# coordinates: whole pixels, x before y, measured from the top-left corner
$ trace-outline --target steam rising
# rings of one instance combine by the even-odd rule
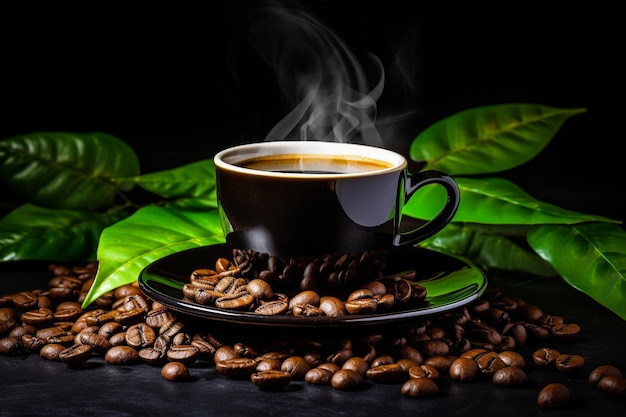
[[[377,57],[369,54],[368,61],[373,71],[374,86],[370,87],[369,79],[360,62],[340,39],[328,28],[305,13],[278,7],[266,8],[261,17],[253,23],[251,35],[252,43],[275,69],[283,99],[290,112],[270,130],[265,140],[313,140],[343,142],[359,142],[382,147],[383,141],[376,128],[377,102],[383,91],[385,78],[383,65]]]

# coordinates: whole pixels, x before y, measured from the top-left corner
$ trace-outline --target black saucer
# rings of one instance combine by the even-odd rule
[[[219,257],[231,258],[233,249],[225,243],[186,250],[164,257],[147,266],[140,274],[138,281],[140,289],[149,297],[178,312],[202,318],[231,323],[265,326],[298,327],[316,326],[325,327],[347,327],[375,325],[405,322],[412,319],[437,314],[466,305],[481,296],[487,285],[486,277],[481,270],[464,260],[437,252],[417,247],[391,254],[387,259],[387,266],[383,272],[387,275],[416,269],[419,282],[427,288],[427,296],[424,305],[414,306],[404,310],[366,315],[348,315],[341,317],[331,317],[325,316],[309,317],[286,315],[262,315],[251,312],[234,311],[203,305],[184,299],[182,292],[183,285],[189,282],[190,273],[197,269],[213,265]]]

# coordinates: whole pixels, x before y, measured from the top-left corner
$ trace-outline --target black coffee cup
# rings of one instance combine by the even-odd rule
[[[313,256],[331,253],[355,253],[416,244],[434,235],[451,221],[458,207],[460,196],[458,186],[452,177],[442,172],[430,170],[409,174],[405,157],[393,151],[366,145],[317,141],[277,141],[238,145],[219,152],[215,157],[217,200],[226,241],[235,248],[252,250],[280,257]],[[403,206],[419,188],[429,184],[440,184],[446,189],[447,199],[436,216],[413,230],[400,232]]]

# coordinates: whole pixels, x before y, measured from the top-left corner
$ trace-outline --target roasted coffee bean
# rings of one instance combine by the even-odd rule
[[[73,366],[79,366],[84,364],[92,355],[93,348],[90,345],[76,344],[65,349],[59,353],[59,357],[60,361],[68,365]]]
[[[377,357],[372,361],[371,366],[371,367],[375,367],[387,364],[393,363],[395,362],[394,358],[390,355],[389,354],[385,354]],[[414,361],[419,364],[422,361]]]
[[[190,379],[190,373],[188,368],[185,364],[178,362],[169,362],[163,366],[161,370],[161,374],[166,380],[178,382],[182,381],[186,381]]]
[[[422,364],[409,369],[409,376],[412,378],[424,378],[435,379],[435,380],[439,378],[439,372],[433,366],[427,365]]]
[[[21,321],[26,324],[39,328],[47,327],[53,324],[54,320],[54,315],[52,311],[48,308],[38,308],[40,309],[25,311],[21,316]]]
[[[523,386],[527,384],[527,378],[526,374],[523,369],[517,366],[507,366],[501,369],[500,369],[493,374],[492,378],[492,382],[496,385],[506,387],[516,387]]]
[[[308,317],[317,317],[323,315],[323,311],[319,308],[313,305],[309,304],[303,305],[294,305],[292,309],[292,314],[297,317],[297,316]]]
[[[52,361],[60,361],[59,355],[61,351],[65,350],[67,347],[59,344],[47,344],[42,347],[39,352],[40,357],[47,360]]]
[[[138,350],[138,356],[142,361],[151,365],[162,365],[167,359],[166,353],[166,349],[160,349],[153,347],[149,347]],[[121,344],[120,347],[124,347]]]
[[[308,351],[304,353],[303,352],[302,356],[308,364],[312,367],[313,367],[317,366],[321,364],[323,359],[322,358],[321,354],[317,351]]]
[[[270,284],[263,280],[259,279],[254,279],[247,283],[247,290],[255,299],[260,300],[264,300],[272,298],[274,294],[273,290]]]
[[[108,339],[100,334],[87,330],[83,330],[77,335],[75,339],[76,343],[85,344],[92,346],[96,352],[105,352],[112,347]]]
[[[104,337],[108,340],[109,339],[115,334],[122,331],[124,327],[120,324],[116,322],[110,322],[102,325],[98,331],[98,334]]]
[[[340,369],[332,375],[331,380],[331,386],[336,389],[341,390],[351,390],[358,389],[362,387],[364,382],[363,376],[358,372],[350,369]]]
[[[412,288],[410,284],[407,280],[399,278],[401,279],[394,279],[389,281],[386,286],[387,288],[387,293],[392,294],[394,297],[396,303],[399,304],[406,303],[411,300],[412,294]]]
[[[136,364],[140,362],[140,358],[138,352],[130,346],[125,346],[115,346],[110,348],[105,354],[105,361],[112,365],[131,365]]]
[[[188,365],[192,364],[197,361],[200,355],[200,351],[195,346],[191,345],[173,345],[167,350],[166,355],[168,360],[171,361],[181,362],[182,363]]]
[[[521,319],[527,322],[537,322],[544,314],[541,308],[535,305],[531,304],[523,304],[518,306],[515,311],[515,315]]]
[[[417,348],[420,353],[426,357],[437,356],[447,356],[450,352],[450,346],[442,339],[429,339],[421,341],[417,344]]]
[[[292,297],[289,301],[289,309],[292,310],[296,306],[303,306],[308,305],[315,306],[319,306],[320,301],[320,297],[318,293],[314,291],[302,291]]]
[[[18,321],[18,315],[16,310],[12,308],[6,307],[2,307],[0,310],[0,336],[1,336],[11,331]]]
[[[117,287],[114,291],[114,295],[115,299],[122,299],[135,295],[141,295],[143,294],[139,288],[135,285],[132,285],[128,284],[130,285],[124,285]]]
[[[57,343],[68,347],[75,343],[74,342],[75,337],[72,333],[72,331],[66,331],[63,327],[57,326],[51,326],[53,327],[44,328],[37,331],[35,335],[39,338],[43,340],[47,343]]]
[[[255,370],[258,372],[266,371],[271,370],[280,370],[282,362],[277,359],[266,358],[258,360]]]
[[[621,376],[613,375],[609,375],[602,377],[598,382],[596,386],[601,390],[610,394],[621,397],[626,397],[626,378]]]
[[[11,300],[16,309],[24,311],[33,309],[38,307],[39,298],[37,294],[33,292],[29,291],[21,291],[11,297]]]
[[[343,369],[350,369],[359,372],[363,377],[371,366],[364,359],[360,357],[354,356],[343,363],[341,367]]]
[[[437,355],[426,358],[423,364],[431,366],[436,369],[440,372],[447,372],[449,369],[452,362],[451,358],[444,356]]]
[[[367,369],[364,375],[369,379],[375,382],[380,383],[396,383],[401,381],[405,379],[409,371],[405,372],[404,368],[398,363],[390,363],[381,365]]]
[[[373,314],[377,311],[378,302],[375,298],[361,298],[352,300],[345,302],[344,307],[348,314],[356,315],[357,314]]]
[[[174,336],[171,341],[171,345],[187,345],[191,344],[191,340],[192,340],[190,335],[184,332],[180,332],[175,335]]]
[[[53,315],[56,322],[63,321],[73,321],[77,319],[83,312],[82,307],[81,309],[80,304],[72,302],[66,302],[64,306],[58,306],[56,310]]]
[[[169,324],[176,320],[176,316],[170,311],[166,308],[162,307],[163,308],[159,308],[151,310],[146,314],[145,319],[146,324],[155,329],[159,329],[165,325]]]
[[[401,390],[401,395],[408,396],[414,398],[428,398],[436,396],[439,394],[439,388],[436,382],[430,379],[426,378],[411,378],[402,385]]]
[[[125,335],[125,339],[127,344],[132,347],[137,348],[144,348],[154,343],[156,336],[155,332],[151,327],[146,324],[142,322],[133,325],[126,330]]]
[[[505,337],[511,337],[515,342],[515,346],[520,348],[525,346],[527,341],[528,336],[526,329],[523,324],[517,323],[509,323],[505,325],[502,331],[502,335]]]
[[[289,372],[292,376],[292,380],[303,380],[306,373],[311,369],[311,365],[301,356],[290,356],[283,361],[281,365],[281,371]]]
[[[507,365],[500,358],[496,352],[490,351],[475,359],[475,360],[479,367],[480,371],[483,375],[492,375],[499,370],[505,367]]]
[[[325,363],[319,365],[316,367],[309,370],[305,375],[304,381],[309,383],[317,385],[330,385],[331,383],[332,375],[340,369],[337,365],[330,363]]]
[[[143,323],[146,313],[146,307],[136,307],[120,312],[114,316],[114,320],[119,323],[125,326],[131,326],[139,323]],[[136,298],[136,296],[132,296],[129,298]]]
[[[238,278],[235,278],[233,273],[221,273],[223,274],[218,274],[219,280],[215,286],[215,291],[224,295],[228,294],[232,294],[240,287],[246,285],[245,281]]]
[[[555,326],[550,328],[551,333],[551,337],[555,340],[559,340],[559,341],[575,339],[579,335],[580,331],[580,326],[572,323]]]
[[[595,386],[603,377],[611,375],[612,376],[616,376],[620,377],[623,376],[621,371],[616,367],[612,365],[600,365],[592,370],[588,378],[590,384]]]
[[[207,340],[199,338],[195,338],[191,341],[191,345],[198,349],[200,358],[212,361],[215,353],[217,349]]]
[[[264,371],[256,372],[251,375],[251,379],[252,383],[258,387],[263,390],[277,390],[282,389],[290,383],[292,378],[292,374],[290,372],[278,370],[266,370]]]
[[[472,311],[476,314],[480,314],[481,312],[485,311],[491,307],[489,300],[485,299],[480,299],[471,304]]]
[[[223,345],[225,346],[220,346],[216,351],[214,355],[214,360],[216,363],[238,357],[233,347],[231,346]]]
[[[78,290],[70,287],[51,287],[47,292],[48,297],[56,301],[70,300],[76,296],[80,292]]]
[[[23,346],[20,339],[13,337],[8,336],[0,339],[0,354],[5,355],[20,355],[26,353],[26,351]]]
[[[527,338],[534,340],[539,342],[548,340],[550,337],[550,330],[546,328],[535,323],[523,322],[522,324],[526,330]]]
[[[244,378],[249,378],[256,371],[256,361],[251,358],[233,358],[229,359],[221,360],[215,364],[216,369],[219,373],[231,378],[239,379]]]
[[[111,311],[107,311],[101,314],[95,315],[85,316],[85,324],[88,326],[100,326],[106,323],[116,321],[116,318],[123,312],[119,310],[113,310]]]
[[[123,307],[124,311],[130,311],[134,310],[138,308],[144,309],[146,313],[149,309],[149,301],[143,293],[138,293],[140,294],[135,294],[128,297],[124,303]]]
[[[560,383],[550,383],[542,388],[537,397],[537,403],[541,408],[559,409],[568,408],[570,401],[570,391],[566,386]]]
[[[544,314],[536,320],[537,323],[544,326],[548,327],[552,327],[561,326],[565,323],[562,317],[554,315],[546,314]]]
[[[161,337],[169,341],[178,333],[183,330],[185,326],[184,322],[180,320],[176,320],[176,321],[166,324],[161,327],[158,332],[159,337]]]
[[[82,287],[83,281],[76,277],[64,275],[54,276],[49,282],[48,285],[50,287],[61,287],[61,288],[65,287],[74,289],[78,290]]]
[[[224,258],[218,258],[215,263],[215,270],[218,274],[230,270],[232,264],[228,259]]]
[[[326,362],[333,363],[341,367],[347,360],[353,356],[353,348],[352,343],[348,338],[341,343],[341,345],[338,350],[327,357]]]
[[[477,378],[480,373],[480,370],[477,363],[473,359],[461,357],[451,362],[449,369],[449,374],[452,379],[462,382],[468,382],[473,381]]]
[[[125,331],[121,331],[114,334],[109,337],[109,341],[112,346],[117,346],[121,345],[126,344],[126,333]]]
[[[399,358],[408,359],[413,361],[419,364],[423,364],[423,357],[419,350],[416,348],[407,344],[402,344],[395,348],[395,355]]]
[[[491,308],[491,307],[477,313],[477,316],[488,325],[492,326],[496,329],[503,329],[504,326],[510,322],[510,318],[508,313],[504,310],[499,308]]]
[[[78,333],[86,327],[94,323],[90,320],[89,324],[86,321],[92,317],[101,315],[107,313],[107,311],[103,309],[96,309],[92,310],[88,310],[83,313],[74,323],[72,327],[71,332]]]
[[[238,357],[243,358],[255,358],[261,356],[261,352],[253,346],[245,343],[234,343],[233,348]]]
[[[555,364],[557,358],[561,353],[557,350],[549,348],[541,348],[536,350],[533,354],[533,362],[539,366],[551,366]]]
[[[523,369],[527,366],[524,357],[519,353],[514,351],[506,350],[507,351],[502,351],[497,354],[503,362],[508,366],[516,366]]]
[[[466,332],[467,338],[473,341],[479,341],[488,343],[493,346],[499,346],[502,342],[502,337],[495,328],[488,325],[478,320],[475,319],[470,321],[469,329],[470,330]]]
[[[9,336],[17,338],[21,340],[22,336],[27,335],[35,335],[37,331],[37,328],[31,325],[23,324],[22,324],[15,327],[9,332]]]
[[[33,335],[23,335],[21,339],[21,343],[23,347],[27,350],[31,352],[38,352],[46,343],[45,341]]]
[[[572,372],[579,369],[583,367],[585,362],[583,357],[579,355],[563,354],[556,357],[555,363],[556,369],[563,372]]]
[[[215,300],[215,306],[219,308],[237,310],[242,310],[247,309],[251,307],[255,301],[255,298],[246,290],[231,293],[220,297]]]
[[[275,315],[282,314],[288,311],[289,304],[287,300],[281,299],[277,299],[279,300],[274,300],[262,303],[254,310],[256,314],[269,315]]]
[[[490,306],[495,307],[501,308],[506,311],[509,312],[516,310],[518,305],[526,304],[524,300],[513,297],[507,297],[503,295],[503,291],[498,288],[489,287],[485,292],[482,298],[487,300],[490,302]]]

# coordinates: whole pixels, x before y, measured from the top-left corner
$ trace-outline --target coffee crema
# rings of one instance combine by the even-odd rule
[[[390,168],[394,165],[386,161],[361,156],[349,155],[345,155],[339,156],[335,155],[313,154],[280,154],[278,155],[269,155],[250,158],[237,163],[236,165],[244,168],[270,172],[296,173],[313,174],[350,174],[362,172],[371,172]]]

